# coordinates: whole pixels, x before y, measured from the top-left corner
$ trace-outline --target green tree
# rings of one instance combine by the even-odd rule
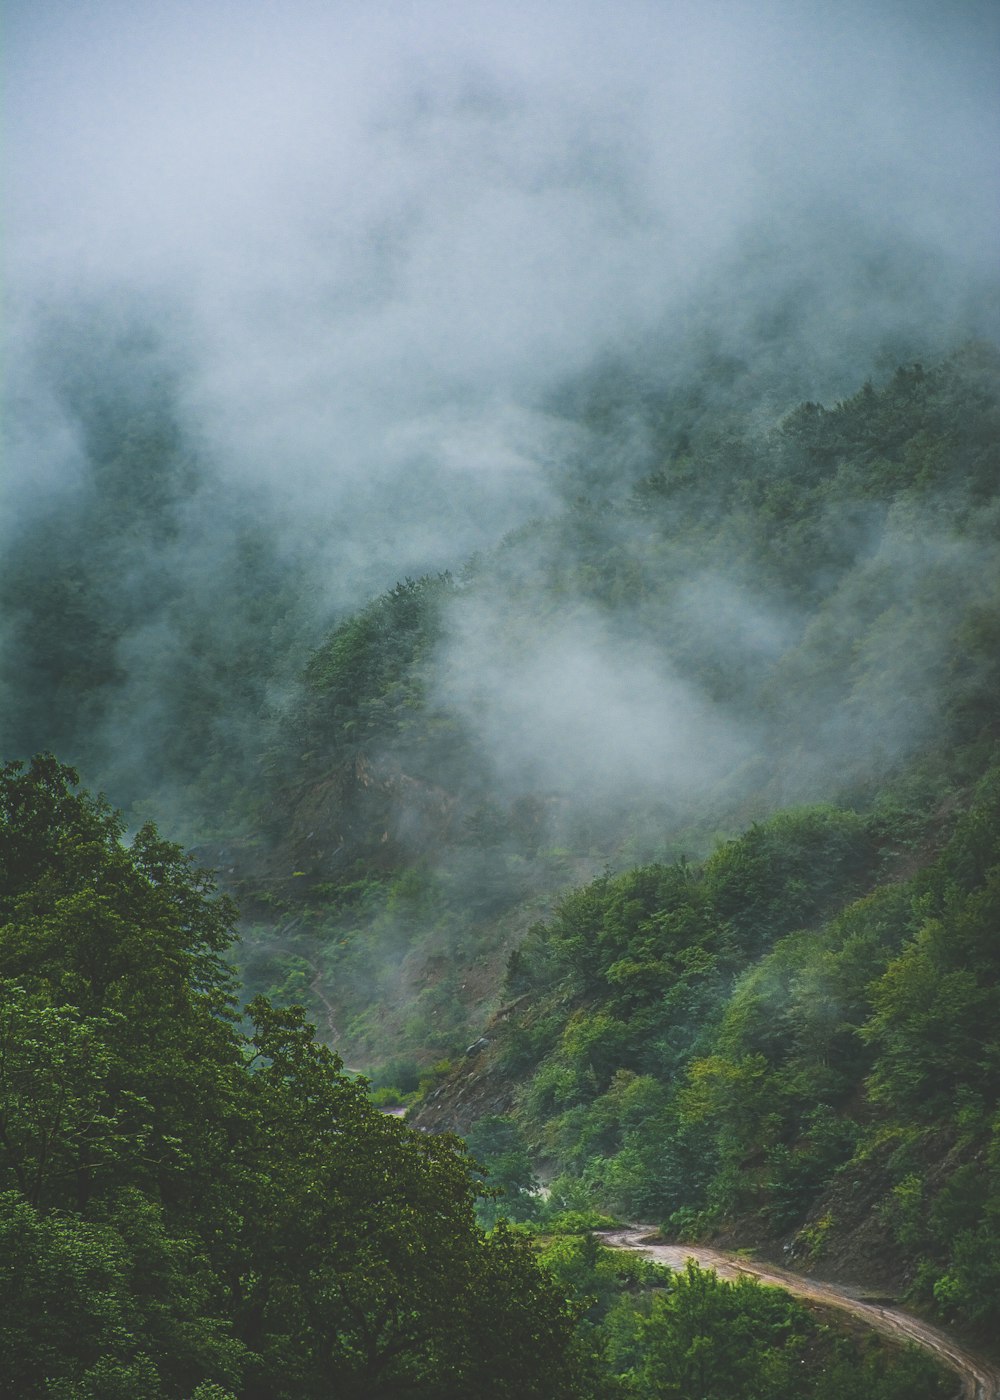
[[[232,907],[214,898],[209,879],[148,826],[124,846],[120,821],[104,804],[76,791],[73,771],[41,758],[27,770],[8,765],[0,786],[0,862],[8,874],[0,937],[0,1177],[6,1230],[0,1308],[19,1336],[19,1393],[51,1397],[148,1395],[154,1400],[233,1392],[247,1400],[328,1396],[445,1399],[451,1395],[573,1397],[584,1394],[571,1308],[524,1244],[503,1231],[487,1238],[474,1223],[477,1177],[459,1140],[419,1134],[373,1108],[364,1083],[349,1077],[297,1008],[277,1010],[261,997],[248,1007],[249,1035],[237,1030],[223,954],[231,934]]]

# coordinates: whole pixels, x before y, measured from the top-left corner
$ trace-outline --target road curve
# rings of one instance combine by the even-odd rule
[[[756,1277],[764,1284],[780,1287],[799,1297],[848,1312],[889,1337],[908,1340],[930,1351],[962,1379],[961,1400],[1000,1400],[1000,1368],[965,1349],[946,1334],[905,1311],[864,1301],[846,1288],[812,1279],[768,1264],[751,1263],[701,1246],[649,1243],[649,1236],[656,1233],[653,1226],[625,1228],[599,1232],[599,1237],[607,1245],[636,1251],[676,1271],[683,1270],[688,1259],[694,1259],[701,1267],[714,1269],[720,1277],[732,1279],[742,1274]]]

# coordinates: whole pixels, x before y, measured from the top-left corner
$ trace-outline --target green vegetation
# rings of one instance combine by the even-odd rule
[[[115,778],[135,817],[156,791],[185,809],[245,910],[239,976],[251,1002],[240,1021],[228,954],[236,915],[207,877],[146,824],[124,845],[125,823],[50,759],[4,769],[0,866],[0,1176],[5,1294],[0,1325],[19,1340],[24,1395],[135,1396],[420,1395],[933,1395],[934,1383],[913,1359],[858,1356],[785,1299],[693,1273],[673,1281],[606,1257],[583,1232],[609,1211],[661,1222],[676,1236],[725,1234],[850,1273],[876,1258],[885,1278],[941,1317],[988,1338],[1000,1313],[1000,983],[995,932],[1000,914],[1000,362],[993,347],[975,344],[935,364],[908,366],[829,409],[810,403],[766,424],[718,383],[656,391],[607,378],[573,407],[591,455],[553,474],[555,509],[454,571],[402,581],[317,637],[291,568],[245,511],[229,512],[217,569],[184,582],[194,504],[218,499],[218,483],[177,431],[169,377],[139,371],[127,412],[71,378],[60,390],[86,430],[90,485],[38,509],[0,565],[14,749],[41,735]],[[467,1130],[469,1144],[409,1130],[375,1108],[416,1104]],[[559,1234],[537,1256],[521,1226],[533,1220]],[[321,1042],[371,1070],[372,1095]],[[143,585],[126,594],[107,583],[125,565]],[[142,593],[167,580],[149,621]],[[622,455],[627,424],[643,445]]]
[[[631,1400],[711,1400],[723,1395],[739,1400],[760,1396],[773,1400],[944,1400],[953,1388],[930,1361],[916,1351],[890,1351],[872,1341],[859,1348],[782,1291],[761,1285],[749,1275],[729,1284],[690,1260],[684,1273],[673,1273],[638,1257],[600,1246],[593,1236],[577,1234],[548,1240],[540,1257],[584,1312],[580,1330],[590,1341],[604,1368],[600,1395]]]
[[[22,1397],[209,1397],[412,1396],[571,1397],[581,1393],[571,1310],[523,1241],[501,1228],[484,1237],[472,1220],[476,1185],[459,1141],[414,1133],[376,1110],[296,1010],[278,1011],[261,998],[250,1004],[246,1034],[236,1028],[231,971],[222,959],[232,935],[233,910],[179,851],[146,827],[126,846],[120,818],[74,788],[75,774],[47,758],[4,768],[0,781],[0,1321],[5,1389]]]
[[[829,409],[809,403],[764,426],[722,391],[712,411],[701,392],[622,389],[621,411],[587,415],[593,460],[562,483],[568,503],[550,518],[529,523],[452,575],[403,582],[342,623],[316,651],[270,742],[254,822],[271,837],[237,859],[247,903],[271,900],[252,937],[245,970],[251,985],[279,993],[291,971],[320,1023],[329,1012],[348,1057],[371,1066],[398,1054],[443,1055],[469,1043],[505,957],[558,896],[603,870],[709,855],[719,840],[794,806],[825,804],[859,813],[884,865],[861,876],[874,885],[907,851],[916,859],[936,811],[965,793],[991,762],[1000,679],[998,359],[992,347],[975,344],[932,366],[911,365]],[[792,928],[825,898],[806,848],[783,916]],[[644,428],[643,466],[623,475],[619,437],[638,417]],[[765,941],[771,936],[755,909],[739,916]]]
[[[233,909],[189,859],[146,826],[126,846],[120,817],[76,788],[76,774],[49,758],[7,765],[0,774],[0,1327],[6,1386],[17,1396],[218,1400],[340,1395],[567,1399],[742,1396],[931,1398],[944,1393],[929,1361],[850,1346],[783,1294],[745,1281],[730,1286],[692,1266],[680,1277],[598,1245],[589,1229],[608,1222],[549,1210],[553,1234],[539,1251],[501,1219],[487,1235],[474,1222],[477,1167],[457,1139],[416,1133],[372,1107],[363,1082],[348,1077],[297,1009],[278,1010],[259,997],[246,1010],[246,1030],[238,1030],[228,964]],[[495,1116],[481,1120],[469,1143],[489,1162],[495,1184],[484,1202],[489,1219],[537,1213],[536,1184],[515,1123]]]
[[[641,1218],[669,1219],[670,1230],[704,1232],[737,1225],[748,1235],[795,1236],[799,1253],[814,1261],[859,1220],[850,1195],[868,1178],[878,1183],[880,1221],[915,1265],[914,1296],[985,1330],[1000,1310],[1000,1157],[1000,1062],[992,1029],[1000,1023],[997,901],[1000,866],[1000,772],[998,767],[985,778],[940,856],[913,877],[856,897],[876,866],[875,823],[826,809],[785,813],[722,847],[703,864],[650,867],[602,879],[564,899],[552,921],[536,926],[511,960],[509,989],[525,995],[499,1050],[521,1083],[512,1125],[554,1171],[553,1196],[593,1201]],[[804,889],[800,874],[807,852],[814,878]]]
[[[228,837],[256,775],[256,756],[273,720],[273,700],[317,638],[310,622],[308,559],[290,554],[264,522],[261,497],[244,485],[237,493],[207,454],[182,407],[184,377],[166,338],[140,310],[89,305],[52,315],[34,348],[51,401],[48,413],[67,438],[69,461],[56,484],[44,483],[18,518],[5,521],[0,566],[3,666],[3,758],[50,750],[71,761],[141,823],[145,807],[190,837],[223,830]]]

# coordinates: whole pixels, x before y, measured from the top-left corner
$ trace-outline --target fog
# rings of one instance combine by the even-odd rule
[[[455,566],[524,521],[558,509],[569,467],[609,451],[565,406],[573,386],[610,368],[635,384],[683,384],[710,358],[737,357],[739,404],[771,418],[801,398],[835,399],[899,360],[944,350],[1000,327],[996,285],[999,11],[990,3],[788,3],[312,4],[10,1],[5,19],[6,447],[0,498],[0,546],[37,556],[52,534],[28,532],[46,519],[66,531],[95,491],[95,463],[108,422],[157,419],[170,442],[172,487],[141,528],[126,567],[115,568],[107,509],[86,516],[110,550],[100,609],[118,621],[107,651],[98,767],[137,795],[175,670],[261,626],[286,631],[288,660],[346,610],[403,576]],[[645,767],[687,789],[739,760],[747,744],[640,640],[621,649],[584,613],[567,628],[522,639],[516,656],[486,646],[498,627],[483,615],[463,639],[465,665],[441,670],[439,692],[469,713],[514,788],[555,768],[581,798]],[[80,724],[36,719],[15,635],[24,600],[5,623],[5,690],[20,714],[6,743],[79,743]],[[217,695],[214,732],[250,723],[283,682],[273,673],[242,697],[202,670],[190,686]],[[271,613],[246,607],[249,537],[267,554]],[[732,616],[732,592],[693,580],[684,607]],[[623,471],[649,466],[643,428],[616,444]],[[759,601],[760,647],[789,620]],[[63,665],[64,691],[45,714],[72,708],[75,682]],[[610,746],[595,753],[597,695]]]
[[[747,757],[748,751],[721,710],[713,712],[702,694],[671,673],[658,648],[622,638],[620,622],[613,630],[602,617],[575,608],[573,618],[550,625],[507,625],[503,607],[462,609],[451,645],[456,649],[441,670],[446,682],[438,701],[470,719],[476,738],[495,759],[498,791],[514,797],[553,791],[579,807],[627,792],[633,802],[655,795],[677,806]]]

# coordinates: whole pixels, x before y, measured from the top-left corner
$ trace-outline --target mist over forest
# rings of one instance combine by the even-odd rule
[[[436,5],[415,10],[297,5],[277,16],[264,7],[32,7],[8,10],[7,436],[2,501],[6,753],[56,747],[125,804],[154,793],[181,835],[199,826],[177,786],[220,754],[227,769],[242,760],[323,630],[396,580],[449,568],[578,495],[601,496],[658,466],[680,436],[740,416],[768,426],[801,400],[833,401],[901,364],[998,330],[993,240],[996,188],[987,168],[997,135],[990,54],[997,21],[989,6],[884,6],[829,15],[822,7],[626,6],[545,7],[541,13]],[[570,769],[599,713],[658,703],[662,684],[679,700],[680,730],[654,765],[658,774],[696,746],[733,754],[747,741],[658,671],[640,641],[621,648],[585,615],[566,630],[528,640],[523,679],[497,708],[534,704],[544,654],[575,698],[559,765]],[[763,579],[689,581],[687,607],[713,611],[746,636],[797,625]],[[534,742],[501,763],[533,763],[552,747],[544,713]],[[471,699],[445,660],[439,686]],[[505,754],[493,717],[481,715],[483,738]],[[733,607],[758,617],[744,630]]]
[[[71,912],[75,879],[117,882],[150,921],[198,906],[191,959],[189,1000],[205,1065],[268,1059],[239,1111],[287,1126],[299,1082],[353,1122],[361,1166],[391,1135],[321,1045],[371,1076],[370,1093],[429,1131],[461,1131],[498,1186],[472,1222],[476,1175],[415,1135],[391,1140],[411,1189],[452,1192],[455,1240],[502,1220],[657,1218],[670,1237],[745,1240],[878,1283],[984,1338],[1000,1303],[996,1052],[981,1030],[993,1021],[1000,667],[999,9],[986,1],[739,5],[728,0],[377,3],[9,0],[3,25],[4,397],[0,478],[0,758],[52,754],[124,814],[119,824],[49,758],[0,784],[0,981],[0,1025],[26,1026],[53,988],[119,1064],[101,999]],[[651,1279],[636,1275],[612,1304],[591,1241],[575,1264],[554,1245],[544,1289],[503,1233],[469,1242],[466,1266],[506,1297],[516,1274],[564,1344],[579,1320],[605,1371],[566,1370],[567,1398],[655,1395]],[[293,1353],[302,1396],[323,1392],[272,1300],[238,1300],[217,1304],[237,1350],[210,1339],[160,1395],[275,1397]],[[220,1299],[238,1270],[169,1168],[162,1182],[121,1171],[83,1205],[55,1186],[30,1203],[137,1237],[116,1191],[146,1192],[177,1239],[199,1238]],[[872,1358],[862,1382],[838,1351],[821,1397],[937,1395],[926,1375],[898,1391]],[[240,906],[235,975],[222,967],[235,916],[151,832],[195,850]],[[439,1368],[472,1365],[440,1337],[398,1384],[436,1400]],[[359,1342],[335,1361],[349,1394],[374,1395],[376,1361]],[[118,1077],[142,1102],[161,1070],[128,1048]],[[257,1009],[223,1046],[236,985]],[[525,1376],[489,1381],[500,1397],[535,1393]],[[301,1190],[296,1146],[278,1201]],[[270,1240],[275,1278],[301,1280]],[[179,1135],[202,1131],[178,1099]]]

